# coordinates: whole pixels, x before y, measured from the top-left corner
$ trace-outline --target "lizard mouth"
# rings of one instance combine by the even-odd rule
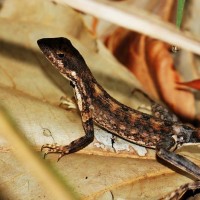
[[[42,45],[42,40],[44,39],[40,39],[36,41],[38,42],[37,43],[39,47]]]
[[[47,45],[45,45],[47,38],[43,39],[39,39],[37,42],[38,45],[42,52],[45,54],[47,53]]]
[[[37,42],[38,45],[40,49],[47,59],[54,63],[55,65],[56,61],[54,53],[54,48],[55,48],[53,43],[52,42],[51,38],[42,38],[44,39],[39,39]]]

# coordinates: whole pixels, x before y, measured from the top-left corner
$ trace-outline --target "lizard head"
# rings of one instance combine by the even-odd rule
[[[45,56],[51,63],[56,69],[58,69],[61,74],[70,80],[74,81],[77,77],[81,78],[82,75],[83,77],[83,72],[85,72],[89,70],[83,58],[76,48],[74,48],[70,41],[68,39],[61,37],[58,38],[44,38],[37,41],[38,45]]]

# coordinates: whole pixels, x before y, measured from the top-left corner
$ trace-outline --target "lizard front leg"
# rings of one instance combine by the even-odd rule
[[[92,112],[90,108],[86,107],[82,110],[79,111],[81,112],[82,124],[85,132],[85,136],[79,138],[73,141],[68,145],[67,145],[47,144],[42,146],[41,150],[46,149],[47,149],[44,155],[44,158],[47,154],[52,153],[60,153],[60,155],[58,159],[58,162],[64,155],[68,154],[73,153],[82,149],[91,143],[94,139],[94,129],[92,116]]]

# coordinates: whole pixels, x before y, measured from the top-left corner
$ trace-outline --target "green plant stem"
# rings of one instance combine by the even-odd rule
[[[185,1],[186,0],[178,0],[177,10],[176,21],[176,25],[179,29],[180,28],[182,20],[183,12]]]

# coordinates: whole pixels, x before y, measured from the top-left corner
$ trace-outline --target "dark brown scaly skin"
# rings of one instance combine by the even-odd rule
[[[182,198],[185,193],[189,190],[193,190],[193,191],[200,188],[200,181],[196,181],[194,182],[185,184],[181,186],[174,191],[169,194],[166,196],[160,199],[161,200],[176,200]]]
[[[43,146],[42,149],[46,148],[47,150],[46,154],[51,153],[60,153],[59,159],[64,155],[75,152],[85,147],[93,141],[94,137],[94,131],[93,124],[94,122],[101,127],[116,135],[117,135],[126,140],[146,147],[156,149],[157,156],[192,175],[197,179],[200,180],[200,168],[195,164],[184,157],[173,152],[173,151],[181,146],[185,143],[195,143],[200,142],[200,130],[180,123],[177,119],[173,120],[172,117],[161,119],[157,117],[146,114],[133,109],[122,104],[109,95],[96,81],[80,53],[74,48],[69,40],[65,38],[46,38],[38,40],[38,45],[45,56],[60,73],[69,80],[75,92],[75,95],[82,120],[83,127],[86,135],[78,139],[65,146],[53,145],[48,144]],[[179,199],[180,188],[175,191],[175,199]],[[161,107],[156,110],[163,111],[163,117],[167,112]],[[196,188],[199,188],[199,182],[194,182],[192,186],[196,184]],[[188,185],[183,187],[187,190],[190,188]]]

